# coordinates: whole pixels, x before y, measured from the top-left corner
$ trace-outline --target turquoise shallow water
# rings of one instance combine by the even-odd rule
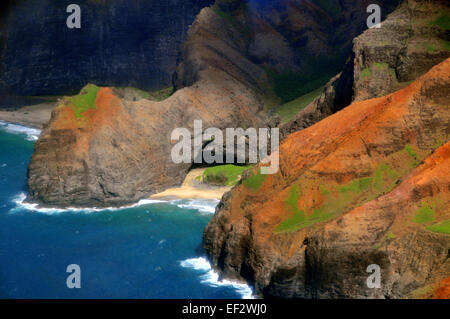
[[[239,298],[252,296],[248,286],[230,282],[219,282],[203,255],[201,248],[201,240],[203,229],[212,217],[216,202],[204,201],[147,201],[130,208],[103,210],[71,210],[67,211],[38,209],[35,205],[24,205],[22,201],[26,193],[26,172],[38,131],[0,122],[0,298]],[[69,289],[66,285],[66,266],[77,263],[81,269],[81,289]]]

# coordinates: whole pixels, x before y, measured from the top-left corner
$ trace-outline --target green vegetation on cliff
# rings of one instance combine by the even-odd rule
[[[442,14],[436,19],[431,22],[432,25],[434,25],[438,26],[443,29],[448,30],[450,30],[450,15],[444,14]]]
[[[431,226],[427,227],[428,230],[438,233],[450,234],[450,219],[448,219],[446,220]]]
[[[282,72],[278,72],[269,68],[265,68],[270,82],[276,95],[281,98],[283,103],[286,103],[294,100],[323,86],[334,76],[340,72],[347,56],[328,56],[326,55],[312,56],[305,52],[305,59],[300,71],[286,70]]]
[[[394,79],[396,82],[397,78],[397,77],[395,69],[390,67],[388,63],[382,62],[377,62],[373,63],[361,70],[360,77],[361,80],[364,81],[369,78],[369,81],[372,77],[383,76],[390,77]]]
[[[300,230],[306,227],[308,227],[318,222],[322,222],[330,219],[335,215],[329,211],[328,206],[322,206],[321,208],[313,210],[313,212],[308,216],[305,211],[298,208],[298,201],[302,193],[300,189],[299,190],[299,185],[295,185],[291,190],[288,198],[286,199],[285,204],[288,209],[293,212],[293,216],[289,218],[284,221],[275,229],[275,233],[289,232],[294,231]],[[323,191],[327,192],[326,190]]]
[[[297,184],[291,188],[291,191],[285,203],[286,209],[293,213],[292,217],[285,220],[275,229],[275,233],[298,231],[306,227],[312,226],[316,223],[329,220],[356,207],[360,206],[385,194],[392,190],[397,184],[400,178],[409,172],[418,165],[419,157],[416,153],[411,145],[407,145],[404,150],[397,154],[397,161],[402,164],[395,169],[386,163],[380,163],[375,171],[369,176],[354,179],[347,183],[339,185],[334,182],[323,181],[319,186],[311,185],[311,182],[306,181],[302,191],[302,184]],[[323,199],[319,207],[311,207],[304,204],[304,207],[298,207],[298,201],[302,193],[307,194],[311,193],[313,189],[318,189]],[[423,223],[434,221],[434,214],[431,220],[428,206],[424,206],[418,211],[417,222]]]
[[[222,165],[208,168],[204,171],[203,176],[203,182],[211,184],[221,185],[226,186],[230,186],[234,185],[239,181],[240,177],[244,171],[249,168],[246,166],[238,166],[229,164],[227,165]]]
[[[299,185],[294,185],[291,189],[288,197],[285,202],[286,207],[293,212],[292,218],[287,219],[280,224],[276,229],[276,232],[287,232],[292,230],[296,230],[300,225],[304,224],[308,217],[303,210],[299,210],[297,206],[298,200],[301,195],[301,190],[299,189]]]
[[[260,169],[258,167],[258,170],[256,174],[252,173],[252,175],[247,178],[243,181],[244,186],[250,189],[254,192],[256,192],[262,185],[266,179],[268,175],[264,175],[260,173]]]
[[[362,70],[361,73],[361,78],[363,81],[367,78],[371,77],[372,75],[372,74],[369,68],[366,68]]]
[[[419,163],[417,155],[413,148],[410,144],[408,144],[405,146],[405,150],[408,154],[413,160],[412,165],[414,167],[418,165]]]
[[[320,87],[326,84],[330,79],[334,75],[338,73],[330,74],[330,73],[323,75],[306,75],[303,73],[285,72],[277,74],[270,72],[268,72],[269,77],[273,85],[273,88],[277,96],[278,96],[282,99],[283,103],[286,103],[295,100],[295,99],[315,90]]]
[[[396,238],[395,234],[394,233],[390,231],[387,235],[386,238],[387,240],[391,240]]]
[[[83,113],[90,109],[95,109],[96,107],[95,102],[98,92],[100,88],[97,86],[92,84],[88,84],[83,88],[79,94],[70,98],[69,100],[72,105],[74,113],[76,118],[79,119],[84,117]]]
[[[174,92],[174,91],[173,87],[167,87],[169,88],[165,88],[155,91],[151,91],[147,93],[147,99],[153,100],[156,101],[162,101],[166,99],[171,96]]]
[[[303,109],[309,104],[318,96],[323,92],[323,86],[319,88],[300,97],[290,102],[284,104],[278,107],[275,112],[280,116],[283,123],[289,121],[296,114]]]
[[[415,216],[414,218],[414,222],[420,224],[424,224],[432,222],[435,218],[435,214],[433,210],[428,204],[424,203],[422,203],[421,208],[417,211]]]

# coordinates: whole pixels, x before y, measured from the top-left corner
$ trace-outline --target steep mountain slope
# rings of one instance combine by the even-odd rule
[[[366,29],[367,7],[371,2],[381,5],[383,17],[394,9],[398,1],[342,1],[332,0],[326,5],[323,1],[291,0],[258,1],[250,0],[219,0],[211,7],[203,10],[197,20],[198,26],[190,31],[190,36],[183,51],[182,62],[178,67],[175,82],[177,88],[191,85],[195,82],[197,71],[213,65],[227,72],[230,64],[239,69],[247,85],[258,86],[265,96],[272,97],[269,91],[273,89],[281,100],[291,100],[307,92],[308,88],[317,88],[338,72],[350,53],[353,38]]]
[[[307,127],[338,111],[352,102],[383,96],[402,88],[435,65],[450,57],[450,38],[448,22],[450,18],[450,6],[448,1],[434,0],[406,0],[382,22],[381,27],[367,30],[354,40],[353,51],[352,55],[341,73],[332,79],[326,86],[322,95],[317,98],[290,121],[282,126],[283,136]]]
[[[88,88],[80,96],[64,99],[53,115],[52,119],[35,146],[35,152],[29,165],[29,199],[46,205],[69,206],[109,206],[130,203],[170,187],[180,185],[189,169],[191,164],[178,165],[171,161],[171,131],[179,127],[192,129],[194,120],[202,119],[204,128],[215,127],[222,129],[229,127],[268,127],[276,124],[266,122],[267,117],[264,111],[273,97],[270,74],[281,75],[285,69],[299,70],[295,76],[301,75],[301,65],[310,61],[308,56],[325,52],[330,56],[338,52],[344,52],[352,37],[362,27],[346,16],[333,18],[315,2],[300,0],[280,0],[261,3],[253,1],[220,1],[201,11],[190,29],[177,67],[174,83],[177,90],[170,98],[159,103],[145,100],[134,102],[120,98],[120,93],[111,89]],[[365,8],[358,0],[343,3],[339,10],[355,16],[357,21],[366,20]],[[339,41],[328,43],[332,37],[331,26],[338,30],[345,31]],[[311,29],[318,34],[326,34],[326,38],[318,45]],[[394,1],[385,1],[383,7],[391,8]]]
[[[256,168],[237,186],[223,198],[214,217],[204,231],[204,247],[213,264],[227,276],[243,278],[254,284],[256,292],[268,297],[343,298],[377,297],[397,298],[412,295],[417,290],[450,276],[448,253],[450,247],[449,224],[450,220],[449,199],[450,114],[449,110],[450,80],[450,59],[447,59],[404,89],[384,97],[358,102],[306,129],[288,136],[280,146],[280,172],[265,177],[258,174]],[[382,289],[371,289],[366,286],[367,267],[372,264],[380,265],[382,274]]]
[[[77,93],[86,83],[95,83],[99,85],[133,86],[149,90],[169,86],[182,43],[186,40],[187,32],[195,17],[202,8],[213,3],[213,0],[149,0],[138,0],[132,1],[116,0],[102,1],[82,0],[75,2],[81,9],[81,29],[67,29],[66,20],[69,15],[65,8],[74,1],[30,0],[19,0],[10,5],[7,11],[3,12],[0,23],[0,87],[2,80],[10,93],[16,95],[56,95]]]

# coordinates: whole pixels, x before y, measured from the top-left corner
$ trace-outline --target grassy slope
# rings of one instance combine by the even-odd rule
[[[427,227],[428,230],[439,233],[450,234],[450,220],[447,220],[443,221],[434,225]]]
[[[77,119],[83,118],[85,116],[82,114],[90,109],[95,109],[96,107],[95,102],[97,94],[100,88],[97,86],[92,84],[88,84],[81,90],[80,94],[71,97],[69,101],[72,105],[73,110]]]
[[[292,217],[285,220],[275,229],[276,233],[297,231],[314,224],[318,222],[323,222],[331,219],[350,209],[361,205],[387,193],[394,188],[401,178],[413,170],[428,154],[418,154],[414,147],[408,144],[405,149],[386,162],[379,164],[376,170],[369,176],[355,179],[344,185],[339,185],[335,183],[324,180],[320,187],[323,200],[320,207],[310,207],[307,205],[300,208],[298,204],[302,193],[306,193],[310,191],[311,186],[300,181],[292,186],[288,197],[285,202],[286,209],[292,212]],[[425,204],[418,212],[414,220],[418,223],[431,223],[434,219],[434,215],[429,206]],[[438,229],[442,232],[449,228],[444,222],[443,225],[438,224],[430,227],[434,229]],[[403,165],[394,168],[394,163]]]
[[[243,185],[248,188],[252,190],[253,192],[257,192],[264,182],[266,180],[267,176],[260,173],[260,169],[258,169],[255,175],[255,172],[251,173],[253,174],[247,178],[243,181]]]
[[[226,165],[222,165],[208,168],[204,171],[203,176],[203,180],[205,183],[218,184],[216,185],[230,186],[234,185],[239,181],[240,177],[244,171],[249,168],[246,166],[239,166],[228,164]]]
[[[165,88],[160,90],[148,92],[148,97],[146,98],[152,100],[157,101],[162,101],[166,99],[172,95],[174,91],[172,86],[168,88]]]
[[[322,93],[323,87],[319,88],[306,94],[290,102],[284,104],[280,106],[275,110],[276,114],[280,115],[282,122],[284,123],[288,121],[296,114],[303,109],[310,103],[318,96]]]

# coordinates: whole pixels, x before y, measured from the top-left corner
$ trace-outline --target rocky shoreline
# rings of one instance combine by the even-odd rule
[[[204,233],[204,247],[213,265],[226,277],[243,278],[255,285],[255,292],[266,297],[297,298],[403,298],[415,296],[421,288],[438,289],[450,273],[450,261],[447,254],[450,246],[450,237],[445,226],[449,221],[449,161],[450,157],[448,97],[450,92],[450,59],[447,59],[404,89],[383,97],[355,103],[341,111],[306,129],[289,135],[280,146],[280,156],[283,160],[278,174],[268,176],[258,188],[252,187],[245,179],[223,198]],[[380,289],[372,289],[366,285],[367,274],[366,269],[371,263],[380,266],[383,283]],[[422,222],[422,214],[429,216]],[[252,176],[259,175],[255,168]]]

